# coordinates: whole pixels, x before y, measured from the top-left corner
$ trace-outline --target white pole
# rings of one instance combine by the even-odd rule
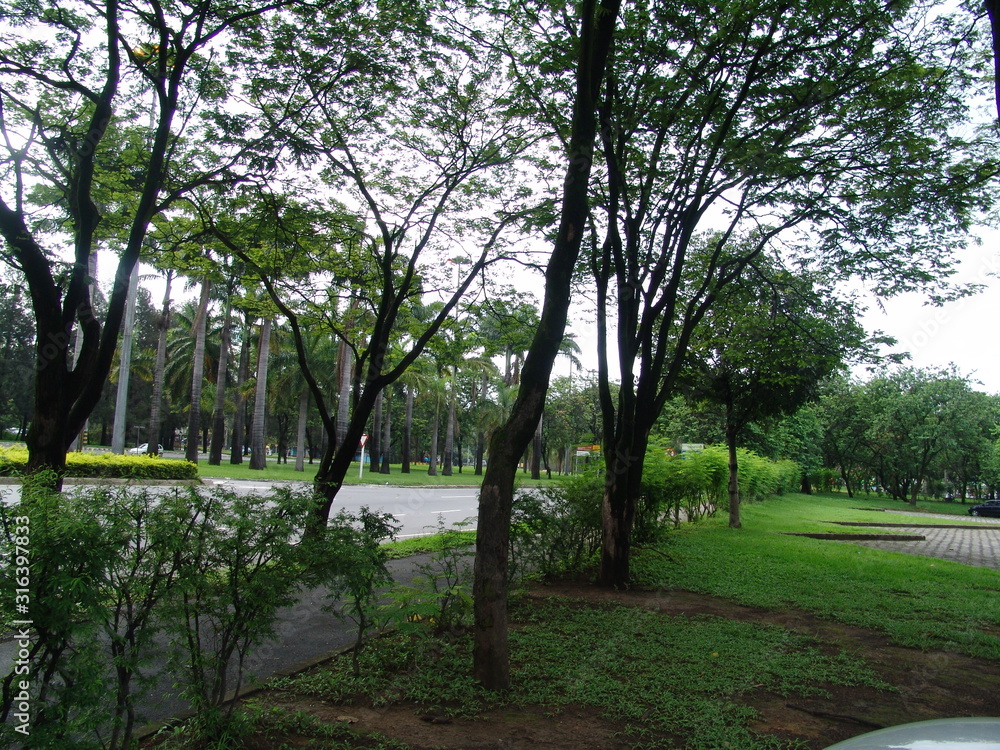
[[[365,447],[363,442],[361,448],[361,452],[359,470],[359,479],[363,479],[363,469],[365,453]]]

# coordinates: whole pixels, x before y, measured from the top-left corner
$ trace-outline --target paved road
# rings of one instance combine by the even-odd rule
[[[959,521],[972,528],[954,527],[930,527],[923,525],[892,526],[893,532],[923,535],[926,539],[922,541],[860,541],[851,543],[874,548],[943,559],[969,565],[1000,570],[1000,518],[978,518],[966,515],[934,515],[926,517],[925,525],[945,521]],[[885,522],[904,523],[890,516],[908,515],[907,524],[914,515],[902,511],[887,511]]]

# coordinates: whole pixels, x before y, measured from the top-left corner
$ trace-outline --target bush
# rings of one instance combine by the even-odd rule
[[[198,480],[197,466],[189,461],[166,459],[144,455],[119,455],[108,453],[97,454],[70,452],[67,456],[65,477],[84,478],[110,478],[160,480]],[[28,460],[28,451],[22,448],[0,449],[0,476],[20,476],[24,474]]]
[[[193,487],[165,492],[125,486],[90,488],[71,493],[53,492],[45,482],[52,476],[41,472],[25,480],[20,504],[0,507],[0,555],[16,562],[0,571],[0,611],[6,624],[31,619],[31,640],[25,654],[32,710],[30,724],[31,748],[99,747],[111,750],[130,747],[137,717],[132,700],[143,680],[155,635],[171,633],[175,650],[168,662],[173,684],[180,685],[196,711],[195,724],[206,738],[223,732],[231,716],[220,705],[233,678],[238,686],[247,653],[272,633],[278,608],[291,602],[305,574],[305,560],[296,542],[312,504],[311,495],[279,488],[267,496],[239,495],[221,487],[208,494]],[[17,741],[14,731],[16,687],[23,680],[15,664],[3,682],[0,739]],[[22,610],[18,590],[26,588],[29,611]]]

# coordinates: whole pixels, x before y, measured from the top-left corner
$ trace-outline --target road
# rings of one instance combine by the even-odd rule
[[[478,511],[478,493],[475,487],[438,488],[434,487],[406,487],[363,485],[349,485],[341,488],[335,500],[333,508],[356,512],[361,506],[367,506],[371,509],[391,513],[403,526],[396,538],[403,539],[432,533],[437,528],[439,516],[447,526],[469,520],[474,521],[468,528],[475,528],[474,519]],[[208,479],[206,483],[230,487],[242,492],[267,492],[272,485],[267,482],[240,480]]]
[[[477,488],[472,486],[448,488],[428,487],[407,487],[364,485],[349,485],[343,487],[338,494],[333,507],[335,511],[342,508],[355,513],[361,506],[368,506],[371,510],[389,512],[403,525],[396,538],[403,539],[432,533],[436,528],[440,517],[447,526],[467,521],[473,522],[466,528],[475,529],[474,518],[478,511]],[[207,486],[226,486],[240,492],[265,494],[275,483],[255,480],[229,480],[208,478],[202,481]],[[0,499],[9,504],[19,501],[19,486],[13,483],[0,486]],[[90,485],[67,484],[67,491]]]

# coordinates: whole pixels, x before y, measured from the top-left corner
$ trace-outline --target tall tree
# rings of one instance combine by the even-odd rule
[[[938,32],[917,7],[866,0],[788,3],[775,0],[718,13],[711,3],[680,6],[635,1],[630,7],[616,45],[609,86],[601,108],[604,172],[590,265],[597,287],[605,478],[601,583],[618,588],[629,584],[631,527],[642,485],[643,463],[651,429],[664,404],[674,395],[693,331],[723,290],[763,253],[776,252],[837,279],[857,274],[880,294],[935,287],[950,271],[976,209],[985,205],[995,167],[980,143],[954,137],[952,128],[963,116],[962,89],[974,72],[966,48]],[[615,372],[622,376],[616,397],[609,387]]]
[[[489,689],[507,689],[510,683],[507,598],[508,544],[516,467],[541,415],[553,364],[565,333],[573,275],[589,213],[588,191],[597,129],[596,108],[619,11],[620,0],[585,0],[580,6],[580,33],[571,42],[577,62],[575,69],[575,92],[572,99],[573,112],[566,153],[568,165],[562,191],[562,205],[558,229],[546,270],[544,300],[540,320],[526,358],[517,398],[511,415],[490,440],[489,462],[481,485],[474,571],[474,673],[479,682]]]
[[[265,317],[260,327],[257,352],[258,356],[255,381],[255,393],[252,426],[251,452],[249,468],[253,470],[262,470],[266,468],[265,423],[267,396],[268,367],[271,344],[271,331],[272,321],[270,317]]]
[[[222,160],[206,144],[243,120],[238,114],[220,118],[229,80],[212,51],[235,26],[247,26],[284,3],[194,1],[182,9],[154,0],[129,5],[112,0],[72,7],[43,7],[31,2],[9,2],[2,11],[5,25],[20,27],[23,33],[7,36],[0,51],[0,129],[3,133],[3,190],[0,196],[0,231],[7,243],[3,257],[23,273],[31,299],[36,333],[36,397],[31,427],[27,436],[30,472],[45,467],[63,472],[66,450],[99,400],[111,367],[125,307],[128,283],[153,217],[178,200],[191,185],[228,180],[233,162],[247,152],[230,148]],[[97,318],[88,286],[88,260],[100,244],[114,240],[121,252],[104,320]],[[69,355],[75,324],[83,329],[81,353],[74,366]],[[52,249],[61,245],[71,249],[68,258]],[[259,140],[248,147],[256,151],[269,140]],[[35,222],[42,213],[51,221]],[[135,124],[149,122],[148,131]]]

